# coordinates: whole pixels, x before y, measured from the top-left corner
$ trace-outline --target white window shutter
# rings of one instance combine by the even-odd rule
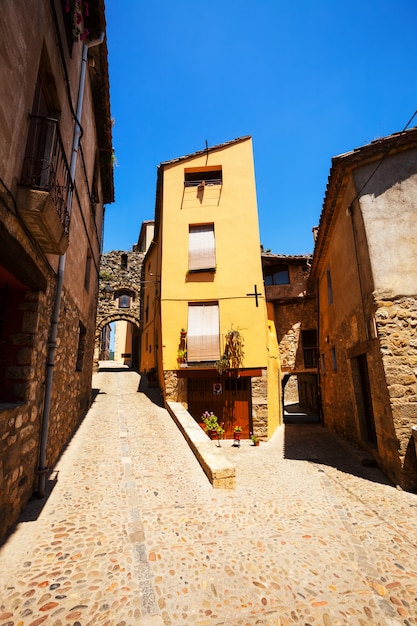
[[[220,359],[219,313],[219,308],[217,303],[207,303],[203,304],[190,304],[188,310],[187,351],[187,358],[188,362],[210,361],[216,361]]]
[[[189,270],[191,271],[209,269],[214,269],[216,264],[215,251],[214,224],[208,224],[210,225],[189,226]]]

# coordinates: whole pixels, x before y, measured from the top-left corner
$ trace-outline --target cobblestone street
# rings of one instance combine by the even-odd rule
[[[214,490],[168,412],[160,404],[157,389],[148,390],[136,372],[102,361],[100,372],[94,376],[95,401],[51,476],[47,499],[29,502],[22,519],[0,550],[0,626],[137,626],[267,626],[406,625],[417,624],[417,496],[391,487],[377,468],[361,466],[349,447],[317,424],[290,424],[281,427],[270,442],[254,447],[245,439],[237,449],[230,440],[220,442],[223,453],[236,467],[236,490]]]

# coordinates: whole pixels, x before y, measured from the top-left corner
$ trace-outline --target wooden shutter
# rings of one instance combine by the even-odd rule
[[[214,224],[209,224],[207,225],[189,225],[189,270],[192,271],[208,269],[214,269],[216,264],[215,251]]]
[[[220,358],[219,323],[219,309],[217,303],[205,303],[196,305],[190,304],[188,310],[187,356],[188,362],[211,361],[216,361]]]

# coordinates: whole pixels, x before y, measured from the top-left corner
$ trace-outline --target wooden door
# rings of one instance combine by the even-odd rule
[[[239,424],[242,428],[242,438],[249,438],[252,429],[251,414],[251,386],[249,377],[232,378],[220,377],[213,378],[197,379],[189,378],[188,383],[188,409],[190,414],[203,426],[201,416],[204,411],[210,411],[217,415],[220,424],[225,430],[224,438],[233,439],[234,427]]]

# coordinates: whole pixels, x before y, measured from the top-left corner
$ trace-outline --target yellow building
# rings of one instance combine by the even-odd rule
[[[241,425],[243,437],[251,432],[260,437],[268,438],[281,421],[281,405],[278,388],[279,367],[277,342],[274,325],[269,324],[263,286],[256,194],[251,137],[244,137],[160,164],[158,170],[154,237],[143,262],[143,325],[141,351],[141,370],[157,376],[166,401],[181,401],[194,418],[199,422],[204,411],[214,411],[225,430],[225,436],[233,436],[234,425]],[[229,337],[239,344],[229,345]]]

